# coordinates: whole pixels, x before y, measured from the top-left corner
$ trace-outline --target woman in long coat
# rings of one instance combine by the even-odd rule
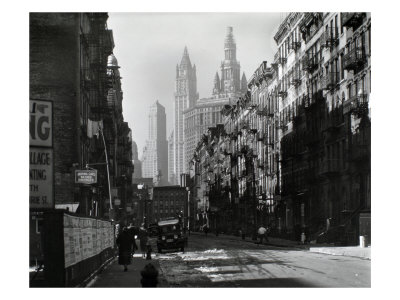
[[[132,258],[131,256],[133,247],[134,239],[129,233],[126,227],[124,227],[122,231],[117,238],[116,242],[118,246],[119,250],[119,255],[118,262],[120,265],[124,265],[124,269],[125,273],[128,270],[127,265],[130,265],[132,262]]]

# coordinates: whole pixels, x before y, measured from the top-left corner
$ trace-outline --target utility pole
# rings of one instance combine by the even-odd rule
[[[109,199],[110,207],[110,211],[113,209],[112,202],[111,190],[110,185],[109,165],[107,150],[104,136],[102,128],[99,127],[99,131],[102,137],[104,148],[104,150],[106,161],[107,174],[108,182]],[[111,213],[110,216],[111,218]]]

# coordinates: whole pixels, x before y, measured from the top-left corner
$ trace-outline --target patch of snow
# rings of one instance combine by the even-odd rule
[[[208,250],[200,252],[190,252],[182,253],[178,254],[183,260],[188,261],[209,260],[212,259],[227,259],[229,258],[227,254],[224,250],[220,250],[214,249],[212,250]]]
[[[195,269],[204,273],[218,272],[219,269],[216,267],[208,267],[202,266],[198,268],[195,268]]]
[[[221,249],[220,250],[214,249],[210,249],[212,250],[207,250],[203,252],[206,253],[225,253],[225,250]]]

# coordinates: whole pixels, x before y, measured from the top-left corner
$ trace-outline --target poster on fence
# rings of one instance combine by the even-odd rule
[[[65,264],[65,268],[66,268],[90,257],[97,255],[105,249],[114,246],[113,241],[113,226],[110,222],[88,218],[78,217],[64,214],[64,242]]]

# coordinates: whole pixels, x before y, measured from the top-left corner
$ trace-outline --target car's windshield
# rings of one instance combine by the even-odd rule
[[[177,223],[176,225],[172,225],[162,226],[160,228],[161,233],[165,233],[178,231],[179,230],[179,226]]]

